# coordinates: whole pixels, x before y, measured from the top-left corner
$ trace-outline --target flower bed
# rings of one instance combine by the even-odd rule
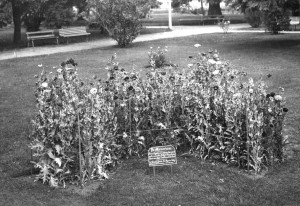
[[[255,82],[243,72],[232,69],[228,63],[221,62],[217,52],[210,51],[206,53],[201,53],[195,58],[191,58],[190,64],[182,70],[171,66],[160,69],[154,67],[146,74],[146,78],[142,79],[137,72],[128,72],[119,66],[115,55],[107,66],[108,72],[108,79],[104,82],[95,76],[88,83],[79,79],[77,74],[76,63],[71,59],[61,65],[54,74],[47,74],[43,72],[38,78],[36,90],[37,107],[38,111],[33,123],[32,141],[30,145],[37,159],[35,166],[42,169],[37,178],[47,182],[52,186],[64,185],[67,181],[83,184],[90,179],[108,178],[106,170],[116,165],[121,158],[145,154],[151,146],[172,144],[179,152],[188,152],[203,159],[211,159],[244,168],[248,168],[258,173],[263,169],[271,165],[276,161],[282,161],[284,141],[282,135],[282,129],[284,116],[287,111],[284,107],[283,88],[277,94],[273,93],[267,94],[265,84],[261,81]]]

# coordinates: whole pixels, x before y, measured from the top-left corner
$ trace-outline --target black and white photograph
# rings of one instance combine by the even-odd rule
[[[300,206],[300,0],[0,0],[0,206],[220,206]]]

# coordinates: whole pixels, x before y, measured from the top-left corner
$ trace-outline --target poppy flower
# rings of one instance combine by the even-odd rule
[[[46,82],[44,82],[40,85],[45,88],[48,87],[48,83]]]
[[[124,79],[124,81],[128,81],[129,79],[129,77],[127,75]]]
[[[273,75],[270,74],[268,74],[267,77],[269,78]]]
[[[288,112],[288,109],[287,108],[283,108],[283,112]]]
[[[94,95],[95,94],[97,93],[97,89],[96,88],[92,88],[90,91],[90,93]]]
[[[274,91],[273,93],[272,91],[270,94],[271,97],[274,97],[275,95]]]
[[[275,95],[274,98],[276,101],[282,101],[282,96],[278,95]]]

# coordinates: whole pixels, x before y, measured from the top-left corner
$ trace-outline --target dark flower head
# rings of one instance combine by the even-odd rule
[[[218,90],[218,86],[214,86],[214,90]]]
[[[119,70],[118,66],[114,66],[114,70],[116,71]]]
[[[283,112],[288,112],[288,109],[287,108],[283,108]]]
[[[109,88],[107,87],[103,90],[108,91],[109,91]]]
[[[273,75],[270,74],[268,74],[267,77],[269,78]]]
[[[275,95],[274,91],[273,93],[272,91],[270,94],[271,97],[274,97]]]
[[[164,71],[160,73],[162,74],[160,75],[166,75],[166,72]]]
[[[133,91],[134,90],[133,86],[129,86],[128,89],[129,91]]]
[[[138,76],[135,75],[131,76],[132,81],[133,80],[136,80],[138,78],[136,77]]]
[[[231,76],[231,79],[234,79],[234,76]]]
[[[118,98],[119,97],[115,95],[114,98],[114,100],[117,100]]]
[[[64,62],[62,62],[61,65],[63,67],[67,64]]]
[[[193,56],[189,56],[190,59],[194,57]]]
[[[94,85],[94,83],[90,82],[90,85]]]
[[[175,79],[175,77],[174,76],[170,76],[169,79],[170,81],[174,81]]]
[[[268,94],[267,93],[266,98],[269,98],[270,96],[270,94]]]
[[[105,81],[106,84],[109,84],[109,81]]]
[[[125,78],[124,76],[124,81],[128,81],[129,79],[129,77],[127,75]]]
[[[123,68],[122,67],[120,71],[123,72],[126,70]]]
[[[275,126],[271,123],[270,126],[272,128]]]
[[[116,79],[112,76],[110,76],[110,80],[113,80]]]

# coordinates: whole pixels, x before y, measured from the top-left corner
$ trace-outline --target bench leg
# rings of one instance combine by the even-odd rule
[[[57,46],[59,44],[58,39],[57,37],[56,40]]]
[[[34,48],[34,41],[32,39],[32,45]]]

